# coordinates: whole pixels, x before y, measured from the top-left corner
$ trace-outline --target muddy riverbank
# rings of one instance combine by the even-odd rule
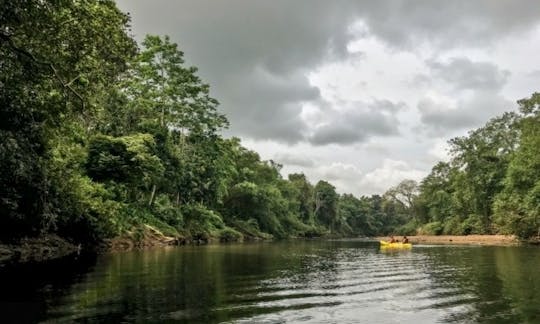
[[[485,245],[516,245],[520,243],[516,237],[511,235],[466,235],[462,236],[458,235],[442,235],[438,236],[432,235],[420,235],[416,236],[408,236],[409,242],[416,244],[462,244]],[[377,237],[376,240],[388,240],[390,237]],[[401,240],[403,236],[395,236],[396,239]]]

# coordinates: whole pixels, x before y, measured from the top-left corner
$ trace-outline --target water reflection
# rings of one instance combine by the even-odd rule
[[[426,323],[445,322],[534,323],[540,321],[540,278],[535,274],[540,265],[540,249],[524,247],[487,247],[415,246],[413,250],[389,253],[379,251],[378,244],[354,241],[298,242],[287,242],[174,248],[100,256],[89,266],[65,272],[65,266],[57,272],[63,279],[59,281],[52,274],[2,273],[2,280],[14,282],[31,275],[39,279],[40,284],[28,285],[19,293],[20,301],[31,303],[37,300],[40,307],[36,318],[51,322],[95,321],[100,322],[265,323],[301,322],[320,323]],[[5,301],[6,295],[3,291],[0,300]]]

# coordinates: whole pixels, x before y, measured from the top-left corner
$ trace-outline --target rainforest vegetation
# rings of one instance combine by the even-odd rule
[[[519,112],[510,112],[491,120],[466,136],[451,139],[451,160],[434,166],[430,174],[420,182],[405,180],[382,195],[356,197],[350,194],[338,194],[332,184],[322,180],[313,184],[302,174],[280,175],[281,165],[272,161],[263,161],[257,153],[242,146],[239,138],[224,138],[220,132],[229,125],[227,119],[219,110],[219,104],[210,94],[210,87],[199,78],[195,67],[186,66],[182,52],[168,37],[148,36],[139,44],[130,36],[128,16],[117,9],[114,1],[23,0],[4,2],[0,9],[0,242],[15,242],[21,238],[53,233],[73,242],[91,246],[108,238],[138,233],[148,225],[166,235],[191,240],[209,240],[234,241],[243,239],[394,234],[441,234],[506,233],[528,238],[540,233],[540,93],[519,101]]]

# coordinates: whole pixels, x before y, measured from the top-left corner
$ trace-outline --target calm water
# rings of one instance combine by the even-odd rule
[[[380,251],[377,243],[354,241],[325,241],[303,242],[287,242],[171,248],[151,251],[122,253],[65,260],[50,264],[0,269],[0,322],[111,322],[252,323],[473,323],[540,323],[540,249],[531,247],[416,246],[410,251],[389,253]]]

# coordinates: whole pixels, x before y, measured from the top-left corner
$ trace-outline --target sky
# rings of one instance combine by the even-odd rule
[[[404,179],[422,180],[437,161],[449,159],[447,141],[483,125],[491,118],[516,108],[516,100],[527,97],[540,88],[540,0],[475,0],[436,1],[428,0],[329,1],[315,0],[117,0],[119,8],[132,16],[132,34],[140,41],[146,34],[169,35],[184,53],[187,64],[198,67],[201,78],[211,86],[211,95],[220,102],[220,110],[229,118],[230,126],[223,135],[241,137],[243,145],[258,152],[264,160],[273,160],[283,165],[282,175],[301,171],[314,183],[323,179],[333,184],[338,192],[359,195],[381,194]]]

